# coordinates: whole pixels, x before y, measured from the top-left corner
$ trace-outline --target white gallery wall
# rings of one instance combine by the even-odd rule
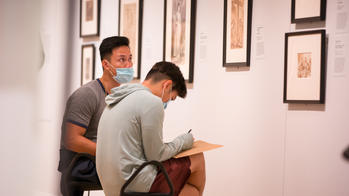
[[[62,116],[64,112],[66,99],[73,76],[70,75],[72,49],[73,43],[70,42],[73,37],[74,28],[70,24],[70,20],[74,12],[74,4],[66,0],[41,0],[41,13],[40,30],[41,42],[44,53],[44,61],[42,66],[39,70],[37,80],[37,100],[38,106],[35,111],[36,113],[36,121],[37,127],[36,132],[38,140],[38,148],[34,150],[39,153],[39,158],[36,175],[37,183],[32,186],[34,190],[32,195],[47,196],[60,195],[59,186],[60,174],[57,170],[58,166]]]
[[[327,12],[326,21],[295,25],[290,23],[291,9],[291,0],[254,0],[253,5],[251,58],[251,67],[227,68],[222,67],[223,43],[223,0],[197,0],[197,8],[194,79],[186,98],[171,102],[166,110],[164,133],[167,141],[191,128],[196,139],[224,145],[224,147],[205,153],[207,174],[207,181],[204,195],[249,196],[349,196],[349,162],[344,160],[341,155],[343,151],[349,144],[349,59],[345,59],[344,67],[340,67],[336,62],[336,40],[343,40],[346,56],[349,54],[349,0],[327,0]],[[102,0],[101,7],[100,34],[99,38],[79,38],[79,1],[60,0],[51,0],[43,2],[41,36],[45,53],[45,65],[40,70],[39,100],[40,108],[37,133],[30,135],[37,140],[39,147],[32,148],[33,152],[39,148],[39,168],[35,177],[39,183],[33,183],[34,195],[59,195],[59,172],[57,172],[60,125],[66,99],[76,89],[80,86],[81,60],[81,44],[96,44],[96,78],[100,77],[102,72],[98,48],[103,38],[117,34],[118,26],[118,0]],[[326,96],[325,105],[283,104],[284,44],[284,33],[289,32],[318,29],[326,29],[328,40],[327,51]],[[154,63],[162,60],[163,36],[163,0],[144,0],[141,82]],[[90,195],[104,195],[97,191]],[[257,41],[262,50],[257,50]]]
[[[33,195],[33,185],[37,184],[37,166],[39,158],[37,150],[38,146],[38,134],[36,129],[34,112],[36,108],[36,81],[37,71],[43,59],[38,30],[40,23],[40,2],[36,0],[27,1],[1,0],[0,3],[0,58],[0,109],[1,138],[0,147],[0,195]]]

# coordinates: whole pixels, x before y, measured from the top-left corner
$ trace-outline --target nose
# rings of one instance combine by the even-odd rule
[[[126,67],[129,68],[133,66],[133,61],[132,60],[128,60],[126,63]]]

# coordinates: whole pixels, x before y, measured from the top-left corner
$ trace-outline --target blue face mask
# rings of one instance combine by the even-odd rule
[[[168,104],[170,101],[163,103],[164,110],[165,109],[166,109]]]
[[[131,81],[132,81],[134,73],[133,67],[129,67],[131,68],[116,68],[116,71],[117,75],[112,77],[114,78],[113,79],[117,81],[120,84],[127,83]]]

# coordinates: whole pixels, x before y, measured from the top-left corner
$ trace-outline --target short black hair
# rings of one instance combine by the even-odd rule
[[[177,91],[179,96],[183,98],[185,98],[185,97],[187,93],[187,89],[185,81],[183,76],[178,66],[173,63],[164,61],[162,61],[155,64],[148,73],[145,79],[145,80],[149,80],[150,79],[154,82],[158,82],[164,79],[168,79],[172,80],[173,84],[172,89]]]
[[[115,48],[117,48],[123,46],[128,46],[129,48],[129,40],[127,37],[121,36],[114,36],[106,38],[105,38],[100,45],[100,47],[99,48],[101,61],[104,59],[110,60],[109,59],[112,54],[112,50]]]

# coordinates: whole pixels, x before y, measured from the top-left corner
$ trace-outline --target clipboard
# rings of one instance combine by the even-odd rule
[[[222,147],[223,147],[223,145],[213,144],[200,140],[198,140],[194,142],[192,148],[181,152],[173,157],[175,158],[179,158],[196,154],[207,151]]]

